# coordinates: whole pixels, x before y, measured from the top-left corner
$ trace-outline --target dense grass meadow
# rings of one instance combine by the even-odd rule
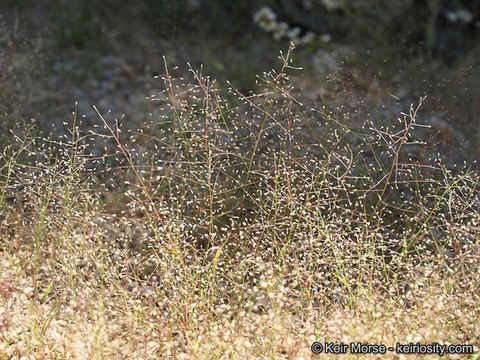
[[[207,31],[198,36],[206,42],[180,50],[206,62],[206,66],[193,62],[176,63],[166,54],[147,67],[148,84],[137,76],[134,64],[92,51],[89,31],[99,25],[97,15],[90,18],[85,7],[87,21],[79,17],[75,31],[40,36],[54,51],[22,39],[21,25],[2,23],[2,70],[0,156],[0,359],[438,359],[438,354],[411,354],[388,350],[384,353],[327,355],[327,343],[395,346],[399,344],[446,345],[448,359],[480,359],[480,189],[477,156],[478,90],[473,89],[478,61],[474,52],[464,56],[456,69],[418,54],[405,68],[397,60],[380,61],[391,48],[381,47],[366,58],[358,57],[333,65],[333,54],[312,63],[308,36],[277,42],[281,25],[269,7],[247,17],[268,33],[258,46],[274,50],[275,56],[254,66],[271,66],[271,70],[258,71],[252,78],[235,49],[223,56],[236,58],[229,68],[210,56],[219,50]],[[135,112],[112,108],[100,99],[86,104],[86,89],[102,88],[111,103],[125,86],[130,79],[128,100],[141,91]],[[45,52],[63,55],[40,62],[32,55]],[[335,1],[323,1],[327,10],[347,13],[348,7],[330,8]],[[28,14],[29,1],[16,3],[19,14]],[[178,35],[161,33],[172,38],[171,51],[178,47]],[[313,343],[325,345],[320,355],[313,352]],[[181,16],[170,27],[183,25]],[[313,73],[318,65],[327,72]],[[401,69],[399,79],[390,76]],[[425,46],[435,47],[430,37]]]

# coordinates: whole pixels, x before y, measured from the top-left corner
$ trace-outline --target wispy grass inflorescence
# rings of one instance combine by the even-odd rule
[[[290,83],[289,74],[298,71],[291,62],[293,43],[281,59],[280,71],[267,72],[258,78],[258,93],[244,94],[231,83],[226,89],[190,65],[190,80],[182,79],[165,61],[164,90],[150,98],[159,103],[158,116],[137,129],[119,126],[123,119],[110,119],[98,110],[100,129],[82,131],[75,111],[65,139],[41,138],[28,133],[18,136],[2,154],[0,166],[1,205],[0,302],[0,329],[2,357],[38,356],[42,358],[173,358],[184,359],[233,358],[310,359],[312,341],[333,341],[394,344],[400,342],[479,344],[479,209],[478,174],[467,169],[454,172],[436,158],[429,158],[416,134],[427,131],[419,112],[423,98],[388,126],[372,123],[352,128],[342,117],[319,106],[306,105]],[[99,156],[99,144],[106,147]]]

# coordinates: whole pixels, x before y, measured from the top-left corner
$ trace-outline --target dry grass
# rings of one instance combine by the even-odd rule
[[[95,131],[81,132],[76,114],[70,127],[71,135],[62,141],[34,137],[27,132],[12,134],[16,141],[4,151],[1,162],[0,357],[8,359],[171,359],[300,359],[329,357],[312,354],[310,347],[313,341],[396,345],[410,342],[473,345],[475,354],[448,357],[477,359],[480,340],[479,211],[478,174],[466,169],[454,172],[445,168],[439,160],[426,158],[414,134],[427,131],[417,117],[421,102],[391,126],[347,127],[343,119],[321,108],[308,108],[295,98],[295,90],[288,86],[291,48],[282,58],[281,68],[259,78],[261,93],[246,96],[233,87],[226,90],[216,88],[214,81],[193,70],[191,82],[176,78],[165,64],[165,91],[153,97],[161,103],[160,118],[136,131],[99,114],[100,127]],[[100,144],[106,148],[103,156],[89,154]],[[387,352],[386,358],[418,358]]]

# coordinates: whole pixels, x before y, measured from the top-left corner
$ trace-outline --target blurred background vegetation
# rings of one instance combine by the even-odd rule
[[[188,62],[195,70],[204,65],[203,71],[223,84],[228,80],[243,92],[256,91],[257,75],[274,67],[281,49],[285,50],[291,40],[297,45],[293,57],[296,64],[305,68],[292,74],[305,101],[344,113],[356,112],[352,121],[389,121],[423,95],[429,96],[423,108],[434,131],[435,146],[446,153],[455,148],[454,161],[475,159],[479,148],[478,90],[480,47],[480,4],[474,0],[407,0],[399,2],[380,0],[263,0],[241,1],[201,0],[146,0],[120,3],[112,0],[4,0],[0,5],[0,60],[1,72],[0,117],[3,143],[9,139],[8,130],[18,125],[22,128],[33,119],[40,129],[50,131],[52,125],[60,135],[66,131],[62,123],[70,121],[75,100],[86,127],[99,122],[90,105],[95,104],[102,110],[111,110],[115,118],[124,114],[132,124],[139,124],[155,114],[155,105],[146,98],[161,89],[153,76],[165,73],[164,54],[169,66],[179,66],[178,77],[188,73]]]

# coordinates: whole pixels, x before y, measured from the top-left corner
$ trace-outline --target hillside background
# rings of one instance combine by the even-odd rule
[[[433,127],[433,142],[445,156],[453,156],[457,162],[477,159],[480,134],[478,111],[479,95],[478,81],[480,9],[476,1],[410,0],[395,4],[380,0],[305,0],[229,2],[216,0],[196,0],[119,2],[104,0],[45,1],[7,0],[0,3],[1,25],[1,121],[3,131],[33,119],[43,130],[55,126],[57,134],[65,133],[63,123],[70,120],[76,101],[86,127],[99,122],[91,104],[102,110],[112,110],[112,118],[124,116],[131,123],[140,124],[155,113],[156,104],[148,99],[161,89],[161,84],[153,77],[165,73],[164,55],[169,66],[178,67],[177,75],[188,73],[188,64],[223,84],[228,80],[244,92],[256,90],[256,76],[278,64],[279,50],[286,51],[291,40],[296,44],[293,59],[303,70],[291,73],[298,88],[309,103],[347,113],[354,109],[356,122],[390,122],[422,96],[429,96],[423,108],[428,115],[425,122]]]

